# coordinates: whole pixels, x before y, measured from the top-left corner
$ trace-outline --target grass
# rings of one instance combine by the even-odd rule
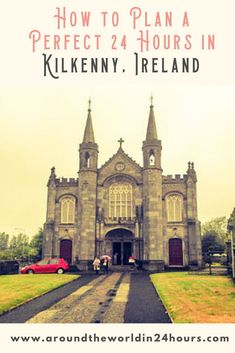
[[[78,278],[78,275],[70,275],[64,274],[60,275],[56,274],[36,275],[4,275],[0,276],[0,314],[1,314],[16,306],[17,306],[29,300],[37,297],[51,290],[56,288],[77,278]]]
[[[190,275],[186,273],[160,273],[151,275],[151,279],[171,317],[175,323],[235,323],[235,287],[230,277],[221,276]]]

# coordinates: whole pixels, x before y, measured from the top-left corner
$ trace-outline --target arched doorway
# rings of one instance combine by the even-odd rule
[[[183,266],[183,253],[182,244],[182,240],[178,238],[173,238],[169,240],[169,265],[172,266]]]
[[[60,257],[67,261],[70,264],[72,261],[72,241],[68,239],[64,239],[60,241]]]
[[[111,246],[110,247],[113,265],[128,265],[128,261],[130,256],[133,254],[134,246],[134,236],[132,232],[126,229],[119,228],[108,232],[106,235],[106,241],[109,241]]]

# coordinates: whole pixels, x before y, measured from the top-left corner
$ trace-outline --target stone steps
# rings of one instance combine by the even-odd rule
[[[110,271],[115,272],[135,272],[136,270],[136,268],[131,267],[133,266],[125,265],[113,265],[110,267]]]

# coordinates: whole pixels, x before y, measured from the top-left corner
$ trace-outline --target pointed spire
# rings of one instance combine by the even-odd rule
[[[155,139],[156,140],[158,139],[157,134],[157,132],[155,120],[153,101],[153,96],[151,96],[151,102],[149,116],[147,131],[146,137],[146,141],[153,140]]]
[[[51,169],[51,173],[49,178],[47,186],[54,186],[56,183],[56,179],[55,168],[54,165]]]
[[[188,164],[187,175],[192,177],[195,182],[197,181],[196,170],[195,172],[194,166],[194,162],[188,162]]]
[[[89,143],[89,142],[93,143],[95,142],[93,128],[92,124],[91,111],[91,100],[89,97],[88,106],[88,113],[87,118],[86,125],[83,138],[83,142],[85,143]]]

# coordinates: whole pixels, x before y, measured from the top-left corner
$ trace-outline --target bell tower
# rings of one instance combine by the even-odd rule
[[[91,101],[89,98],[89,103],[87,119],[83,137],[83,141],[80,145],[79,154],[80,152],[80,166],[79,171],[97,171],[98,153],[98,146],[95,142],[94,134],[93,129],[91,113]]]
[[[161,151],[162,149],[161,142],[158,138],[155,119],[153,102],[153,98],[151,96],[151,103],[150,107],[146,137],[145,141],[143,141],[143,201],[144,223],[145,250],[144,259],[148,261],[148,268],[151,270],[164,270],[163,253],[163,238],[162,215],[162,179],[161,156]]]
[[[96,220],[97,181],[98,146],[95,142],[91,113],[91,102],[89,98],[89,103],[87,119],[83,137],[83,141],[80,145],[79,151],[80,161],[79,167],[78,202],[79,241],[80,247],[78,250],[79,254],[79,261],[81,270],[86,270],[88,265],[88,261],[94,259],[95,254]]]

